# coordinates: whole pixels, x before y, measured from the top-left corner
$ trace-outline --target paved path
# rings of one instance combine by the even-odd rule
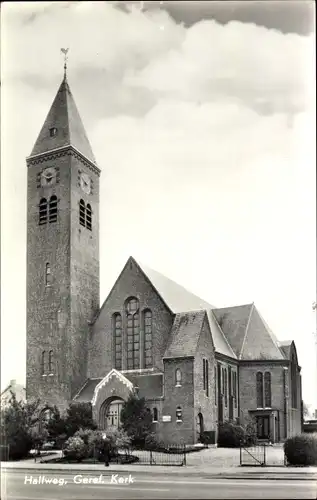
[[[125,473],[118,475],[108,470],[102,474],[90,473],[76,475],[68,472],[64,474],[51,471],[50,473],[40,474],[34,469],[32,474],[19,470],[12,470],[2,474],[2,497],[8,500],[62,500],[67,499],[86,500],[91,498],[95,500],[114,499],[164,499],[168,498],[197,499],[214,499],[218,498],[239,499],[316,499],[316,481],[292,481],[285,479],[281,481],[270,480],[263,482],[254,481],[246,479],[239,481],[224,479],[203,479],[187,476],[186,469],[183,469],[183,477],[176,477],[165,472],[164,477],[154,471],[152,473],[136,472],[130,475]]]

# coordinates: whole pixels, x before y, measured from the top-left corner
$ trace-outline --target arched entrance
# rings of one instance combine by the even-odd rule
[[[51,408],[47,407],[43,409],[42,409],[39,416],[38,424],[39,431],[41,432],[46,429],[46,428],[48,424],[52,418],[54,414],[53,410]]]
[[[100,409],[99,418],[99,427],[102,429],[111,429],[109,428],[117,429],[121,424],[120,417],[122,408],[124,403],[123,399],[116,396],[113,396],[105,400]]]
[[[202,412],[198,413],[198,427],[199,437],[201,438],[203,434],[204,430],[204,422]]]

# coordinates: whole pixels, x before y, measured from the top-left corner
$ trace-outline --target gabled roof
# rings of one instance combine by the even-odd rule
[[[236,358],[236,356],[216,321],[213,315],[214,306],[213,306],[199,297],[193,294],[183,287],[160,273],[141,263],[130,257],[128,261],[131,259],[141,270],[145,276],[150,282],[172,313],[189,313],[187,312],[202,310],[207,312],[209,323],[216,352],[231,357]]]
[[[124,371],[120,372],[120,377],[128,380],[135,388],[138,387],[140,396],[149,399],[153,399],[161,397],[163,393],[163,377],[162,373],[127,373]],[[98,385],[105,379],[101,378],[92,378],[87,380],[82,388],[74,398],[74,402],[91,402],[93,398]],[[112,369],[105,378],[110,377],[108,376],[114,373]]]
[[[218,309],[213,311],[228,341],[237,355],[238,359],[254,360],[261,359],[284,359],[284,356],[277,343],[275,336],[271,331],[256,308],[254,304],[249,304],[245,305]]]
[[[140,262],[136,262],[131,256],[130,258],[138,265],[162,298],[172,312],[176,313],[201,310],[202,309],[206,309],[213,308],[213,306],[175,282],[163,275]]]
[[[170,335],[170,342],[165,353],[164,358],[172,358],[194,356],[196,351],[198,341],[206,314],[205,310],[198,310],[200,311],[181,313],[176,314]]]
[[[286,341],[279,341],[278,344],[280,348],[280,349],[283,353],[284,354],[286,359],[290,359],[291,348],[293,341],[289,341],[290,340]]]
[[[81,153],[89,160],[95,164],[96,162],[80,116],[66,78],[64,77],[42,128],[31,153],[31,156],[42,154],[66,146],[72,146]],[[56,135],[51,136],[50,130],[54,128],[58,129]]]

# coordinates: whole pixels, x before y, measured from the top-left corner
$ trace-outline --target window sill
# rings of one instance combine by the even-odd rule
[[[181,387],[183,385],[179,384],[176,384],[175,387]]]
[[[47,374],[42,374],[42,377],[47,377]]]
[[[48,376],[55,376],[53,375],[55,374],[52,373],[48,374]]]
[[[176,420],[177,423],[182,423],[184,421],[180,420]]]
[[[158,420],[153,420],[152,423],[158,423]]]

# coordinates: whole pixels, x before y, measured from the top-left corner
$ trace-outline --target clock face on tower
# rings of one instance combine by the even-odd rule
[[[90,194],[91,190],[91,182],[90,178],[87,174],[83,173],[82,173],[80,177],[80,184],[82,189],[86,194]]]
[[[53,167],[49,167],[44,170],[41,175],[41,184],[43,187],[47,186],[51,186],[56,183],[56,169]]]

